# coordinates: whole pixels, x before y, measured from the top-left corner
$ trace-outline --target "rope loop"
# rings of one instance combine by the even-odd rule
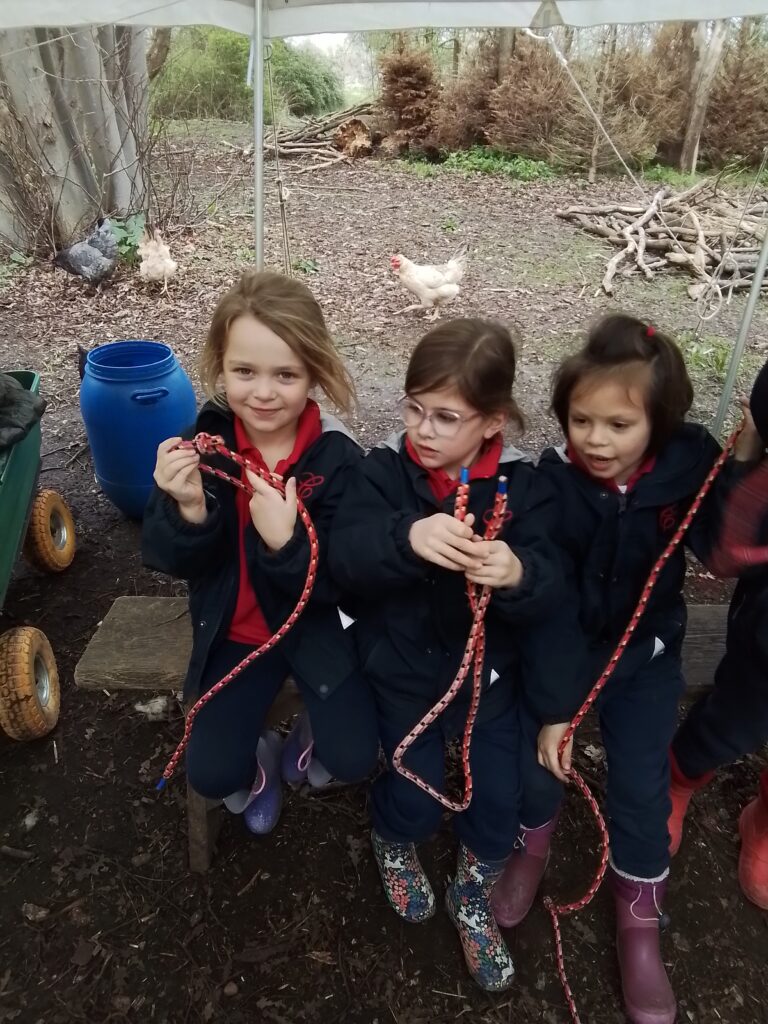
[[[198,700],[187,714],[183,736],[168,763],[156,788],[162,791],[173,775],[189,740],[194,722],[201,709],[256,659],[276,646],[295,624],[310,597],[316,578],[319,548],[316,530],[303,502],[297,496],[297,511],[306,531],[310,549],[310,555],[305,582],[300,596],[294,608],[282,626],[264,643],[252,651]],[[179,442],[176,448],[194,449],[201,455],[220,455],[264,479],[284,496],[285,486],[281,476],[267,471],[249,459],[227,448],[222,437],[199,432],[193,440]],[[199,468],[203,472],[229,482],[249,495],[253,495],[253,488],[249,481],[236,478],[201,461]]]
[[[484,617],[492,594],[491,586],[480,586],[467,580],[467,596],[473,615],[469,635],[457,674],[445,693],[406,735],[395,750],[392,760],[393,768],[448,809],[457,812],[465,811],[472,800],[473,784],[470,761],[470,749],[473,730],[480,702],[485,649]],[[441,793],[415,773],[403,765],[403,759],[407,751],[417,738],[429,728],[456,698],[469,673],[472,668],[472,690],[466,722],[462,737],[461,756],[464,785],[462,798],[455,800]],[[495,540],[504,524],[507,508],[507,478],[502,476],[498,481],[492,512],[484,533],[484,540]],[[466,515],[469,495],[469,471],[464,468],[461,473],[454,509],[454,517],[463,523]]]
[[[731,435],[704,481],[679,527],[652,568],[628,625],[608,663],[573,719],[558,746],[558,755],[561,765],[564,752],[580,724],[613,674],[641,619],[663,567],[680,543],[731,452],[742,429],[742,424]],[[607,868],[609,839],[606,825],[596,801],[583,778],[573,766],[566,773],[587,801],[597,823],[600,837],[600,859],[595,876],[587,891],[581,898],[570,903],[558,904],[549,897],[544,901],[551,918],[555,935],[557,969],[571,1016],[572,1024],[581,1024],[573,995],[566,974],[559,917],[570,914],[587,906],[600,888]]]

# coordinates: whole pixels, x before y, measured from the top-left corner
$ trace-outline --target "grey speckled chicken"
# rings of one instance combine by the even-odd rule
[[[82,277],[91,284],[98,284],[110,275],[116,266],[118,255],[117,242],[112,232],[112,227],[109,219],[101,218],[86,239],[63,249],[55,255],[53,261],[55,265],[74,275]]]

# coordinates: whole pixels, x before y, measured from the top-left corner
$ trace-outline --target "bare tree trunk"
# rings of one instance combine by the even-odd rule
[[[147,129],[147,76],[145,59],[147,30],[134,28],[61,30],[57,29],[17,30],[2,35],[0,65],[0,195],[0,233],[19,245],[36,246],[44,233],[51,243],[69,240],[100,212],[124,215],[143,208],[146,197],[142,159]]]
[[[459,72],[461,46],[461,42],[457,34],[452,39],[452,72],[454,78],[458,78]]]
[[[693,173],[696,169],[701,131],[703,126],[713,82],[721,60],[727,31],[727,21],[719,20],[714,22],[711,33],[707,22],[699,22],[696,27],[694,36],[695,62],[691,84],[691,99],[687,126],[680,159],[680,170],[686,173]]]
[[[598,94],[596,108],[597,115],[602,119],[609,82],[612,77],[617,39],[616,25],[607,28],[602,41],[602,56],[601,65],[598,71]],[[593,129],[593,137],[588,174],[589,183],[594,184],[596,180],[600,145],[602,138],[602,132],[596,123]]]
[[[19,190],[24,188],[19,179],[19,173],[26,163],[35,174],[34,188],[39,184],[49,192],[53,231],[69,237],[78,229],[86,213],[93,205],[97,196],[96,182],[79,153],[73,149],[75,142],[70,125],[61,123],[62,110],[51,90],[52,80],[41,56],[48,46],[39,46],[40,39],[34,29],[23,29],[3,34],[2,50],[15,51],[11,56],[0,58],[0,72],[9,112],[17,130],[11,137],[4,137],[0,143],[4,156],[12,168]],[[18,222],[15,228],[16,237],[35,238],[37,226]],[[6,192],[0,199],[6,205],[12,198]],[[20,221],[22,215],[17,206],[14,219]],[[32,210],[38,211],[37,203],[33,203]]]
[[[503,28],[498,30],[498,51],[496,80],[499,84],[508,72],[511,61],[514,54],[515,44],[515,30],[512,28]]]
[[[169,54],[171,42],[171,28],[157,28],[153,32],[147,53],[146,62],[149,81],[153,81],[162,70]]]

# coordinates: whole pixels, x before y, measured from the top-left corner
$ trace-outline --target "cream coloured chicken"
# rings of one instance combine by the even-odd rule
[[[163,283],[163,293],[168,293],[167,282],[175,275],[178,265],[171,257],[169,247],[163,240],[159,230],[155,229],[151,237],[146,232],[136,249],[141,259],[139,274],[146,281]]]
[[[465,272],[467,248],[463,245],[447,263],[440,265],[422,265],[414,263],[401,254],[392,255],[390,263],[392,270],[406,289],[419,299],[419,302],[408,306],[399,312],[403,313],[416,309],[424,309],[432,311],[426,319],[435,320],[440,316],[440,308],[457,297],[460,292],[460,284]]]

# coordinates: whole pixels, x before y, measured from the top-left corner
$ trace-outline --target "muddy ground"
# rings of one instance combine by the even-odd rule
[[[122,594],[183,594],[183,586],[141,568],[138,553],[139,526],[124,519],[97,490],[79,412],[76,346],[135,336],[167,341],[191,374],[215,298],[249,259],[250,172],[213,127],[201,152],[192,187],[209,221],[168,236],[181,268],[167,298],[145,289],[132,269],[124,268],[98,293],[44,264],[4,274],[0,294],[0,366],[37,368],[49,406],[44,422],[42,484],[63,492],[78,522],[78,553],[70,571],[46,577],[20,562],[2,611],[1,628],[30,623],[46,631],[58,657],[63,693],[60,724],[50,737],[24,746],[0,739],[0,845],[12,849],[0,854],[0,1022],[186,1024],[192,1022],[307,1024],[434,1024],[462,1019],[474,1022],[565,1022],[568,1018],[555,972],[549,920],[540,903],[509,940],[517,961],[518,984],[501,997],[482,994],[468,978],[453,929],[442,911],[421,927],[402,924],[385,903],[369,848],[365,788],[356,787],[315,795],[288,792],[280,827],[268,838],[254,839],[236,818],[225,822],[215,863],[207,877],[190,876],[186,864],[182,784],[158,799],[152,786],[181,733],[178,706],[153,722],[133,707],[137,697],[75,690],[73,667],[113,600]],[[613,301],[598,291],[606,253],[601,245],[553,216],[558,205],[630,195],[627,184],[614,180],[591,187],[570,178],[521,186],[498,177],[418,176],[403,166],[365,162],[304,174],[286,167],[292,259],[303,266],[358,381],[361,406],[352,426],[370,444],[391,428],[408,352],[424,328],[418,315],[395,315],[407,300],[387,275],[388,256],[398,250],[418,260],[441,262],[463,241],[471,247],[470,272],[454,313],[492,315],[517,322],[523,337],[518,398],[530,422],[526,443],[535,450],[558,435],[547,413],[547,382],[554,361],[577,342],[580,329],[596,311],[619,306],[676,332],[691,331],[698,321],[683,276],[621,283]],[[717,782],[697,797],[682,851],[674,864],[664,951],[680,1004],[681,1022],[752,1024],[768,1020],[764,996],[768,917],[742,899],[735,879],[737,815],[755,790],[760,759],[752,758],[721,772]],[[568,970],[584,1023],[622,1022],[608,893],[601,892],[590,908],[563,923]],[[585,890],[595,861],[595,832],[581,803],[574,796],[566,812],[544,890],[569,899]],[[448,823],[423,858],[439,894],[453,868],[454,843]],[[714,352],[733,338],[744,303],[741,297],[702,328]],[[693,359],[700,415],[709,416],[717,399],[718,378],[700,352]],[[692,565],[688,587],[694,600],[721,600],[727,591]],[[747,377],[768,345],[768,308],[763,304],[754,323]],[[268,263],[280,266],[282,246],[275,204],[269,196]],[[581,746],[580,761],[598,789],[604,781],[599,751]],[[228,181],[226,194],[213,206],[210,198]]]

